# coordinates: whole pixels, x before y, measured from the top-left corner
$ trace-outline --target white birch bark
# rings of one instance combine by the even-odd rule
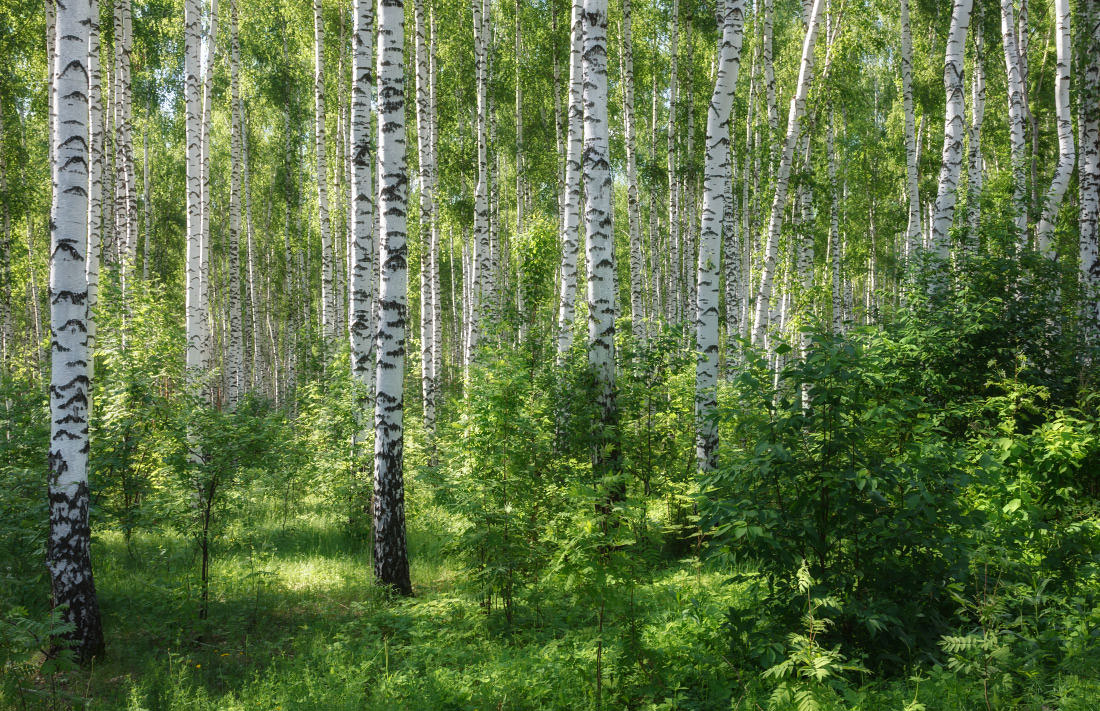
[[[769,310],[783,215],[786,203],[790,174],[795,152],[800,136],[800,122],[805,110],[806,100],[812,80],[814,60],[814,48],[825,0],[815,0],[808,21],[802,49],[802,55],[796,92],[791,101],[784,147],[776,173],[775,190],[769,220],[766,244],[757,299],[753,330],[753,344],[762,344],[769,321]]]
[[[921,238],[921,216],[919,196],[919,181],[915,122],[912,86],[912,44],[909,19],[908,0],[900,0],[901,36],[901,67],[903,102],[905,118],[905,130],[907,174],[908,219],[907,232],[907,250],[911,254],[916,252]]]
[[[677,174],[676,143],[677,128],[676,123],[678,104],[679,0],[672,0],[671,33],[669,56],[670,68],[669,91],[669,111],[666,129],[667,146],[666,161],[668,185],[668,254],[671,261],[669,276],[668,294],[670,320],[678,321],[683,317],[682,258],[680,251],[681,236],[680,231],[680,211],[679,196],[680,186]]]
[[[441,390],[443,341],[442,336],[442,293],[439,260],[441,246],[439,223],[438,192],[435,188],[438,177],[438,140],[439,136],[437,90],[438,69],[436,51],[437,42],[435,0],[430,0],[429,21],[430,26],[429,57],[429,123],[430,135],[429,148],[432,164],[432,180],[433,188],[431,198],[432,222],[429,269],[432,301],[432,366],[433,396],[437,406]],[[436,463],[434,456],[428,461],[432,466]]]
[[[184,63],[186,171],[187,219],[185,332],[187,341],[186,364],[189,377],[198,379],[204,365],[204,325],[202,240],[201,97],[201,68],[200,58],[201,36],[201,0],[185,0],[185,48]]]
[[[331,225],[329,211],[327,158],[325,115],[324,72],[324,23],[322,9],[322,0],[313,0],[314,28],[314,93],[315,115],[315,152],[321,250],[322,279],[321,284],[321,311],[322,331],[325,338],[330,341],[336,337],[335,271]]]
[[[407,275],[407,178],[405,129],[404,16],[403,0],[378,0],[378,142],[380,250],[381,277],[379,297],[380,315],[376,339],[377,359],[375,423],[375,471],[373,505],[374,539],[374,575],[379,584],[391,587],[401,594],[411,594],[405,530],[403,467],[403,422],[404,396],[403,385],[406,333]]]
[[[695,401],[696,457],[699,470],[706,472],[714,470],[717,464],[718,429],[713,417],[717,404],[717,384],[719,353],[719,266],[721,262],[722,224],[727,224],[726,215],[731,209],[729,126],[730,116],[740,65],[740,55],[743,36],[743,0],[719,0],[719,25],[721,30],[715,83],[707,114],[705,172],[697,274],[696,339],[697,356]]]
[[[1071,41],[1069,0],[1055,0],[1054,5],[1056,24],[1056,46],[1057,62],[1055,74],[1055,101],[1059,156],[1050,187],[1046,195],[1042,216],[1037,229],[1037,238],[1039,250],[1048,257],[1054,258],[1053,235],[1063,197],[1068,187],[1076,160],[1070,100],[1071,66]]]
[[[572,346],[577,282],[577,263],[580,234],[580,220],[583,124],[582,85],[583,0],[572,0],[570,31],[571,41],[569,79],[568,132],[565,167],[565,190],[562,225],[560,237],[562,253],[558,318],[557,350],[559,360],[564,358]]]
[[[239,61],[240,51],[239,46],[237,4],[236,0],[230,0],[230,53],[231,171],[229,215],[228,280],[229,339],[226,362],[227,398],[231,407],[236,405],[244,389],[243,372],[243,327],[242,322],[239,248],[241,227],[241,129],[242,119],[240,112]]]
[[[198,272],[200,289],[198,302],[199,318],[201,326],[199,339],[200,355],[200,372],[208,369],[213,359],[213,344],[210,305],[210,272],[211,235],[210,226],[211,204],[210,169],[209,157],[212,140],[211,135],[214,62],[217,44],[217,16],[218,0],[210,0],[207,30],[205,39],[206,51],[202,69],[202,96],[200,134],[200,204],[201,233],[199,251],[200,268]],[[205,396],[212,399],[213,392],[208,389]]]
[[[1013,0],[1001,0],[1002,38],[1006,66],[1008,89],[1009,130],[1013,186],[1012,207],[1016,246],[1018,251],[1026,250],[1029,246],[1027,227],[1027,203],[1024,89],[1016,35]]]
[[[828,184],[830,196],[830,223],[828,239],[828,248],[830,260],[831,286],[831,316],[832,334],[837,335],[843,333],[843,323],[844,323],[839,228],[839,200],[837,180],[837,165],[835,147],[835,134],[833,116],[830,112],[826,146],[828,165]]]
[[[369,398],[373,399],[374,379],[374,293],[376,264],[373,176],[375,164],[374,141],[371,122],[371,101],[374,79],[373,69],[374,53],[374,9],[372,0],[356,0],[354,10],[351,110],[352,169],[350,211],[353,239],[353,258],[349,284],[349,328],[352,375],[361,385]]]
[[[1086,51],[1083,55],[1085,63],[1081,80],[1081,100],[1079,104],[1080,147],[1079,190],[1079,265],[1084,297],[1083,316],[1087,343],[1095,347],[1100,341],[1100,0],[1087,0],[1082,7],[1083,24],[1079,31]]]
[[[616,311],[613,228],[613,198],[610,165],[607,88],[607,0],[583,0],[583,49],[582,56],[584,123],[583,171],[584,175],[588,321],[588,362],[597,383],[596,397],[601,419],[601,430],[594,456],[594,466],[597,476],[602,477],[615,472],[617,455],[612,432],[616,417],[615,386],[615,321]]]
[[[972,253],[976,253],[978,248],[981,208],[981,202],[984,180],[984,162],[981,149],[981,131],[984,115],[986,93],[984,67],[984,42],[980,24],[975,22],[974,33],[975,54],[971,82],[971,119],[969,135],[968,162],[968,201],[966,247]]]
[[[952,16],[945,56],[944,75],[944,85],[947,97],[944,127],[944,139],[935,211],[932,227],[932,245],[938,257],[945,260],[949,257],[950,229],[952,225],[957,197],[957,188],[961,172],[963,143],[965,128],[965,94],[963,78],[966,34],[968,30],[973,0],[954,0]]]
[[[632,33],[631,0],[622,0],[622,26],[621,30],[622,54],[620,62],[623,79],[624,138],[627,166],[627,197],[629,236],[630,299],[633,337],[640,342],[645,342],[647,334],[644,294],[644,276],[636,151],[635,118],[635,98]]]
[[[434,441],[436,421],[435,409],[434,352],[435,335],[433,329],[434,314],[432,268],[434,247],[432,237],[434,228],[433,201],[434,168],[431,146],[431,134],[429,80],[429,61],[427,50],[425,15],[423,7],[424,0],[414,0],[415,45],[416,59],[416,100],[419,200],[419,233],[421,249],[420,280],[420,314],[421,378],[424,426],[430,442]]]
[[[49,299],[51,342],[50,413],[51,425],[48,488],[50,523],[46,559],[51,581],[52,605],[66,605],[61,617],[75,628],[65,635],[74,642],[77,658],[88,659],[103,652],[104,643],[90,557],[88,466],[89,431],[88,420],[90,389],[87,332],[87,280],[85,270],[85,249],[88,231],[88,63],[90,3],[59,3],[56,19],[56,41],[51,72],[53,109],[51,139],[52,190]]]
[[[487,60],[489,20],[487,16],[491,7],[485,0],[472,0],[471,4],[474,39],[476,100],[476,123],[478,171],[474,202],[474,231],[472,244],[470,284],[470,316],[467,320],[465,358],[466,366],[473,362],[483,326],[482,322],[486,305],[491,297],[490,290],[492,262],[489,217],[488,110],[488,73]]]
[[[89,157],[88,166],[89,177],[88,196],[88,229],[86,253],[85,273],[88,284],[87,325],[89,378],[94,377],[94,356],[97,332],[95,314],[98,303],[98,284],[103,213],[104,132],[100,58],[100,31],[99,0],[91,0],[89,9],[88,98]]]

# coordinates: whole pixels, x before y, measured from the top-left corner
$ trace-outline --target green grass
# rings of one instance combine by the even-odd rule
[[[391,600],[372,584],[368,546],[347,535],[338,514],[319,498],[309,498],[282,523],[277,500],[255,499],[244,516],[219,539],[214,561],[209,619],[197,620],[196,560],[188,541],[164,535],[137,534],[128,545],[119,533],[99,534],[93,553],[109,655],[90,668],[0,686],[0,708],[144,709],[148,711],[263,709],[278,710],[445,709],[584,709],[597,707],[595,669],[599,634],[594,610],[548,579],[520,609],[511,628],[497,610],[487,616],[460,565],[447,552],[457,522],[421,495],[410,500],[409,539],[415,598]],[[721,625],[726,608],[746,592],[725,582],[729,576],[689,560],[668,560],[634,586],[618,585],[603,634],[602,708],[655,709],[767,709],[770,686],[731,657]],[[941,670],[922,681],[880,682],[865,678],[861,689],[847,693],[845,709],[911,709],[976,709],[985,707],[979,682],[960,679]],[[1100,696],[1097,680],[1066,676],[1043,698],[1000,699],[995,708],[1039,709],[1041,702],[1057,701],[1048,708],[1092,710]]]

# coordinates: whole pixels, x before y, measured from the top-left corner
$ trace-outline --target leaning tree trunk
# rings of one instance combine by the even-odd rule
[[[730,181],[729,123],[739,70],[743,30],[743,0],[719,0],[719,21],[721,28],[715,85],[708,109],[703,201],[698,259],[696,325],[697,359],[695,401],[696,455],[698,468],[705,472],[713,471],[717,464],[718,429],[713,417],[717,404],[719,305],[719,275],[721,234],[727,211],[732,209],[728,185]]]
[[[824,0],[815,0],[807,22],[807,28],[803,44],[801,62],[796,92],[791,101],[784,150],[777,169],[775,189],[769,221],[762,273],[757,299],[753,333],[753,344],[762,344],[768,326],[770,303],[784,209],[785,209],[791,169],[795,150],[800,138],[800,121],[805,111],[806,100],[812,79],[815,41],[818,33]]]
[[[1013,188],[1012,199],[1012,210],[1017,250],[1022,251],[1027,249],[1029,245],[1027,230],[1027,203],[1024,88],[1015,29],[1013,0],[1001,0],[1002,36],[1007,75],[1008,93],[1009,129]]]
[[[596,405],[600,414],[599,433],[593,459],[595,475],[601,479],[618,470],[618,451],[614,437],[616,422],[615,371],[615,321],[616,309],[613,228],[613,200],[608,132],[607,73],[607,0],[584,0],[582,70],[583,76],[584,132],[583,166],[585,190],[585,216],[588,322],[588,362],[596,381]]]
[[[1075,151],[1070,101],[1071,41],[1069,0],[1055,0],[1054,7],[1056,18],[1056,48],[1057,58],[1055,96],[1059,156],[1050,187],[1047,193],[1043,212],[1037,231],[1038,247],[1043,254],[1049,257],[1055,256],[1052,240],[1061,202],[1069,184],[1075,161]]]
[[[104,642],[90,556],[88,457],[89,353],[87,339],[87,280],[85,272],[85,249],[88,225],[88,62],[90,3],[58,4],[54,64],[51,68],[53,97],[51,241],[50,256],[51,354],[49,480],[50,529],[46,556],[54,607],[65,605],[61,617],[74,628],[64,636],[73,642],[78,658],[86,660],[103,652]]]
[[[377,330],[377,387],[375,417],[375,473],[373,503],[374,540],[374,573],[378,582],[404,595],[412,594],[406,545],[403,472],[403,418],[404,400],[403,381],[405,354],[407,290],[407,174],[405,140],[404,21],[404,0],[379,0],[377,8],[378,22],[378,109],[380,258],[381,274],[379,301],[380,320]]]
[[[974,0],[955,0],[945,56],[944,83],[947,97],[944,127],[944,139],[935,213],[932,228],[932,245],[938,257],[945,260],[949,257],[949,232],[952,224],[957,197],[957,188],[961,171],[963,141],[965,129],[965,99],[963,75],[966,36]]]
[[[919,195],[919,182],[916,135],[912,85],[912,46],[908,6],[908,0],[901,0],[900,6],[901,28],[901,68],[904,114],[905,118],[905,135],[907,170],[908,219],[907,232],[907,253],[914,254],[919,246],[921,237],[921,218]]]
[[[564,358],[572,346],[577,282],[577,263],[580,233],[580,222],[583,121],[582,90],[582,75],[583,9],[582,0],[573,0],[571,14],[571,44],[569,77],[568,132],[565,167],[565,190],[560,239],[562,248],[558,318],[557,350],[559,361]]]
[[[325,338],[331,341],[336,335],[335,273],[333,257],[332,231],[329,212],[325,114],[324,75],[324,23],[322,11],[322,0],[313,0],[314,24],[314,92],[315,114],[315,150],[321,245],[322,280],[321,285],[321,311],[322,331]]]

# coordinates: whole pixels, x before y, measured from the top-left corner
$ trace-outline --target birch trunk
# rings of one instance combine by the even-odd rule
[[[679,321],[683,314],[680,243],[681,239],[680,228],[679,182],[677,176],[676,144],[678,96],[679,8],[679,0],[672,0],[671,28],[669,98],[669,112],[666,130],[667,145],[668,207],[668,253],[671,260],[668,291],[670,320]]]
[[[917,252],[921,237],[921,216],[919,196],[919,182],[916,135],[912,85],[912,46],[908,6],[908,0],[900,0],[901,24],[901,69],[905,127],[907,171],[908,220],[907,231],[907,249],[910,254]]]
[[[424,427],[429,439],[429,448],[435,436],[436,416],[433,345],[435,341],[433,326],[434,310],[431,265],[434,260],[432,238],[434,228],[433,201],[434,171],[431,143],[430,98],[429,89],[429,61],[427,53],[426,28],[423,6],[424,0],[414,0],[414,11],[416,64],[416,99],[419,199],[420,214],[419,225],[421,252],[420,279],[420,313],[421,377]]]
[[[1024,88],[1016,36],[1013,0],[1001,0],[1002,38],[1006,67],[1008,91],[1009,132],[1010,142],[1013,192],[1012,199],[1012,210],[1017,250],[1022,251],[1029,247],[1027,228],[1027,210]]]
[[[185,0],[185,111],[186,175],[187,191],[186,306],[186,365],[189,377],[195,379],[200,376],[204,365],[204,326],[202,238],[201,79],[200,49],[201,45],[201,0]]]
[[[562,257],[560,268],[560,293],[559,297],[557,349],[560,362],[572,347],[577,283],[577,264],[580,234],[580,220],[583,124],[582,85],[583,0],[573,0],[571,11],[571,37],[568,114],[568,132],[565,167],[565,192],[561,233]]]
[[[717,403],[719,293],[718,289],[722,228],[731,205],[729,132],[730,115],[739,71],[744,19],[743,0],[720,0],[718,21],[721,28],[715,84],[707,115],[705,173],[698,263],[696,321],[697,360],[695,401],[696,457],[699,470],[706,472],[713,471],[717,464],[718,430],[713,418]]]
[[[488,195],[489,183],[487,82],[488,78],[487,55],[488,42],[487,33],[490,22],[487,16],[490,6],[483,0],[471,0],[474,35],[477,151],[478,171],[474,202],[474,230],[471,259],[470,292],[470,316],[467,321],[465,360],[467,366],[473,362],[483,325],[484,310],[489,297],[488,288],[492,266]]]
[[[379,584],[393,588],[400,594],[411,595],[411,588],[405,530],[403,469],[403,384],[406,331],[407,279],[407,175],[405,141],[404,12],[403,0],[378,0],[378,116],[380,253],[381,277],[379,297],[380,315],[376,338],[377,358],[375,425],[375,473],[373,503],[374,540],[374,575]]]
[[[199,320],[201,325],[199,341],[200,347],[200,372],[209,368],[213,358],[213,348],[209,293],[210,289],[210,262],[211,242],[210,219],[210,181],[209,158],[211,143],[211,126],[213,91],[213,71],[216,48],[217,12],[218,0],[211,0],[209,11],[207,34],[205,39],[206,51],[202,79],[202,92],[200,156],[200,208],[201,230],[199,252],[200,267],[198,271],[200,289],[198,303]],[[207,389],[206,397],[212,400],[213,392]]]
[[[1070,101],[1071,65],[1071,40],[1069,0],[1055,0],[1054,9],[1056,20],[1056,45],[1057,63],[1055,75],[1055,100],[1059,156],[1050,187],[1046,195],[1045,204],[1037,232],[1038,247],[1043,254],[1051,258],[1055,257],[1053,241],[1054,231],[1063,197],[1068,187],[1076,159],[1073,132],[1073,124]]]
[[[825,0],[815,0],[807,24],[796,91],[791,101],[784,149],[776,173],[776,183],[769,221],[762,273],[757,298],[753,335],[753,344],[762,343],[768,326],[770,304],[784,208],[785,209],[791,169],[795,152],[800,136],[800,122],[805,110],[806,100],[812,80],[814,60],[814,48]]]
[[[596,381],[596,398],[601,420],[593,458],[594,472],[601,479],[618,471],[618,450],[614,433],[617,417],[615,391],[615,322],[616,310],[613,231],[613,198],[610,165],[607,88],[607,0],[583,0],[583,46],[582,59],[584,122],[583,166],[585,190],[585,217],[588,321],[588,362]]]
[[[986,95],[984,68],[984,42],[980,23],[975,23],[974,34],[975,55],[971,80],[971,98],[972,110],[969,137],[967,220],[968,225],[966,237],[967,249],[972,253],[976,253],[978,248],[981,210],[981,201],[984,179],[984,163],[981,150],[981,129],[983,120]]]
[[[230,49],[231,173],[230,199],[229,212],[228,277],[229,338],[226,373],[228,385],[228,401],[231,407],[236,405],[244,389],[243,372],[243,332],[241,310],[240,260],[239,251],[241,224],[241,130],[242,118],[240,113],[238,17],[236,0],[230,0]]]
[[[623,77],[623,103],[625,130],[624,136],[627,167],[627,195],[630,259],[630,293],[632,328],[634,338],[640,343],[646,341],[647,333],[644,296],[644,277],[636,150],[635,119],[635,95],[633,62],[631,0],[622,0],[622,52],[621,65]]]
[[[52,187],[49,303],[51,307],[51,354],[49,480],[50,528],[45,559],[51,580],[52,604],[66,606],[60,617],[74,627],[65,636],[74,643],[77,656],[84,661],[103,652],[104,642],[90,556],[88,465],[89,354],[87,339],[87,286],[85,252],[88,232],[88,71],[90,3],[58,4],[54,61],[51,68],[53,112],[51,138]]]
[[[1081,82],[1081,100],[1079,104],[1079,120],[1081,139],[1081,149],[1079,187],[1079,260],[1084,297],[1084,317],[1087,342],[1094,347],[1100,342],[1100,0],[1088,0],[1082,4],[1083,21],[1080,31],[1087,60]]]
[[[89,378],[94,377],[94,357],[97,332],[95,314],[98,302],[98,283],[103,222],[103,198],[104,146],[103,115],[100,56],[100,31],[99,0],[91,0],[89,9],[88,98],[89,103],[88,222],[85,273],[88,284],[87,321],[88,360]],[[7,204],[5,203],[5,225],[7,224]],[[8,230],[5,226],[5,241],[8,239]]]
[[[322,272],[321,289],[321,311],[322,331],[325,339],[330,341],[336,337],[335,274],[331,224],[329,212],[324,83],[324,23],[322,11],[322,0],[313,0],[314,28],[314,93],[315,115],[315,148]]]
[[[947,96],[944,129],[944,139],[934,219],[932,227],[932,240],[933,248],[940,259],[946,260],[949,255],[949,239],[957,197],[957,188],[961,171],[963,140],[965,128],[965,96],[963,79],[966,36],[974,0],[954,0],[952,16],[946,51],[944,70],[944,85]]]

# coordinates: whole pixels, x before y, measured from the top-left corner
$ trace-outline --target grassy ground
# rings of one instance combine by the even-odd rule
[[[369,553],[364,545],[346,535],[340,518],[321,499],[311,499],[283,519],[278,502],[258,502],[242,519],[254,523],[229,529],[220,539],[214,564],[209,619],[198,621],[193,547],[178,538],[139,535],[128,545],[118,533],[100,535],[94,552],[109,655],[91,669],[23,680],[0,698],[0,708],[56,708],[158,710],[524,709],[638,708],[643,709],[766,709],[770,688],[756,670],[744,671],[730,657],[721,624],[727,607],[744,591],[723,583],[726,576],[690,561],[670,561],[634,587],[620,587],[601,636],[593,607],[547,585],[539,599],[520,608],[515,625],[507,626],[498,612],[489,615],[463,581],[468,577],[447,551],[455,522],[429,502],[412,501],[409,536],[415,599],[386,599],[371,583]],[[844,708],[887,709],[985,709],[980,682],[932,672],[923,680],[880,682],[865,678],[861,689],[847,692]],[[1067,676],[1062,689],[1051,690],[1058,709],[1094,710],[1100,697],[1100,682]],[[1041,708],[1038,698],[1001,699],[994,708]],[[597,690],[597,655],[601,638],[600,682]]]

